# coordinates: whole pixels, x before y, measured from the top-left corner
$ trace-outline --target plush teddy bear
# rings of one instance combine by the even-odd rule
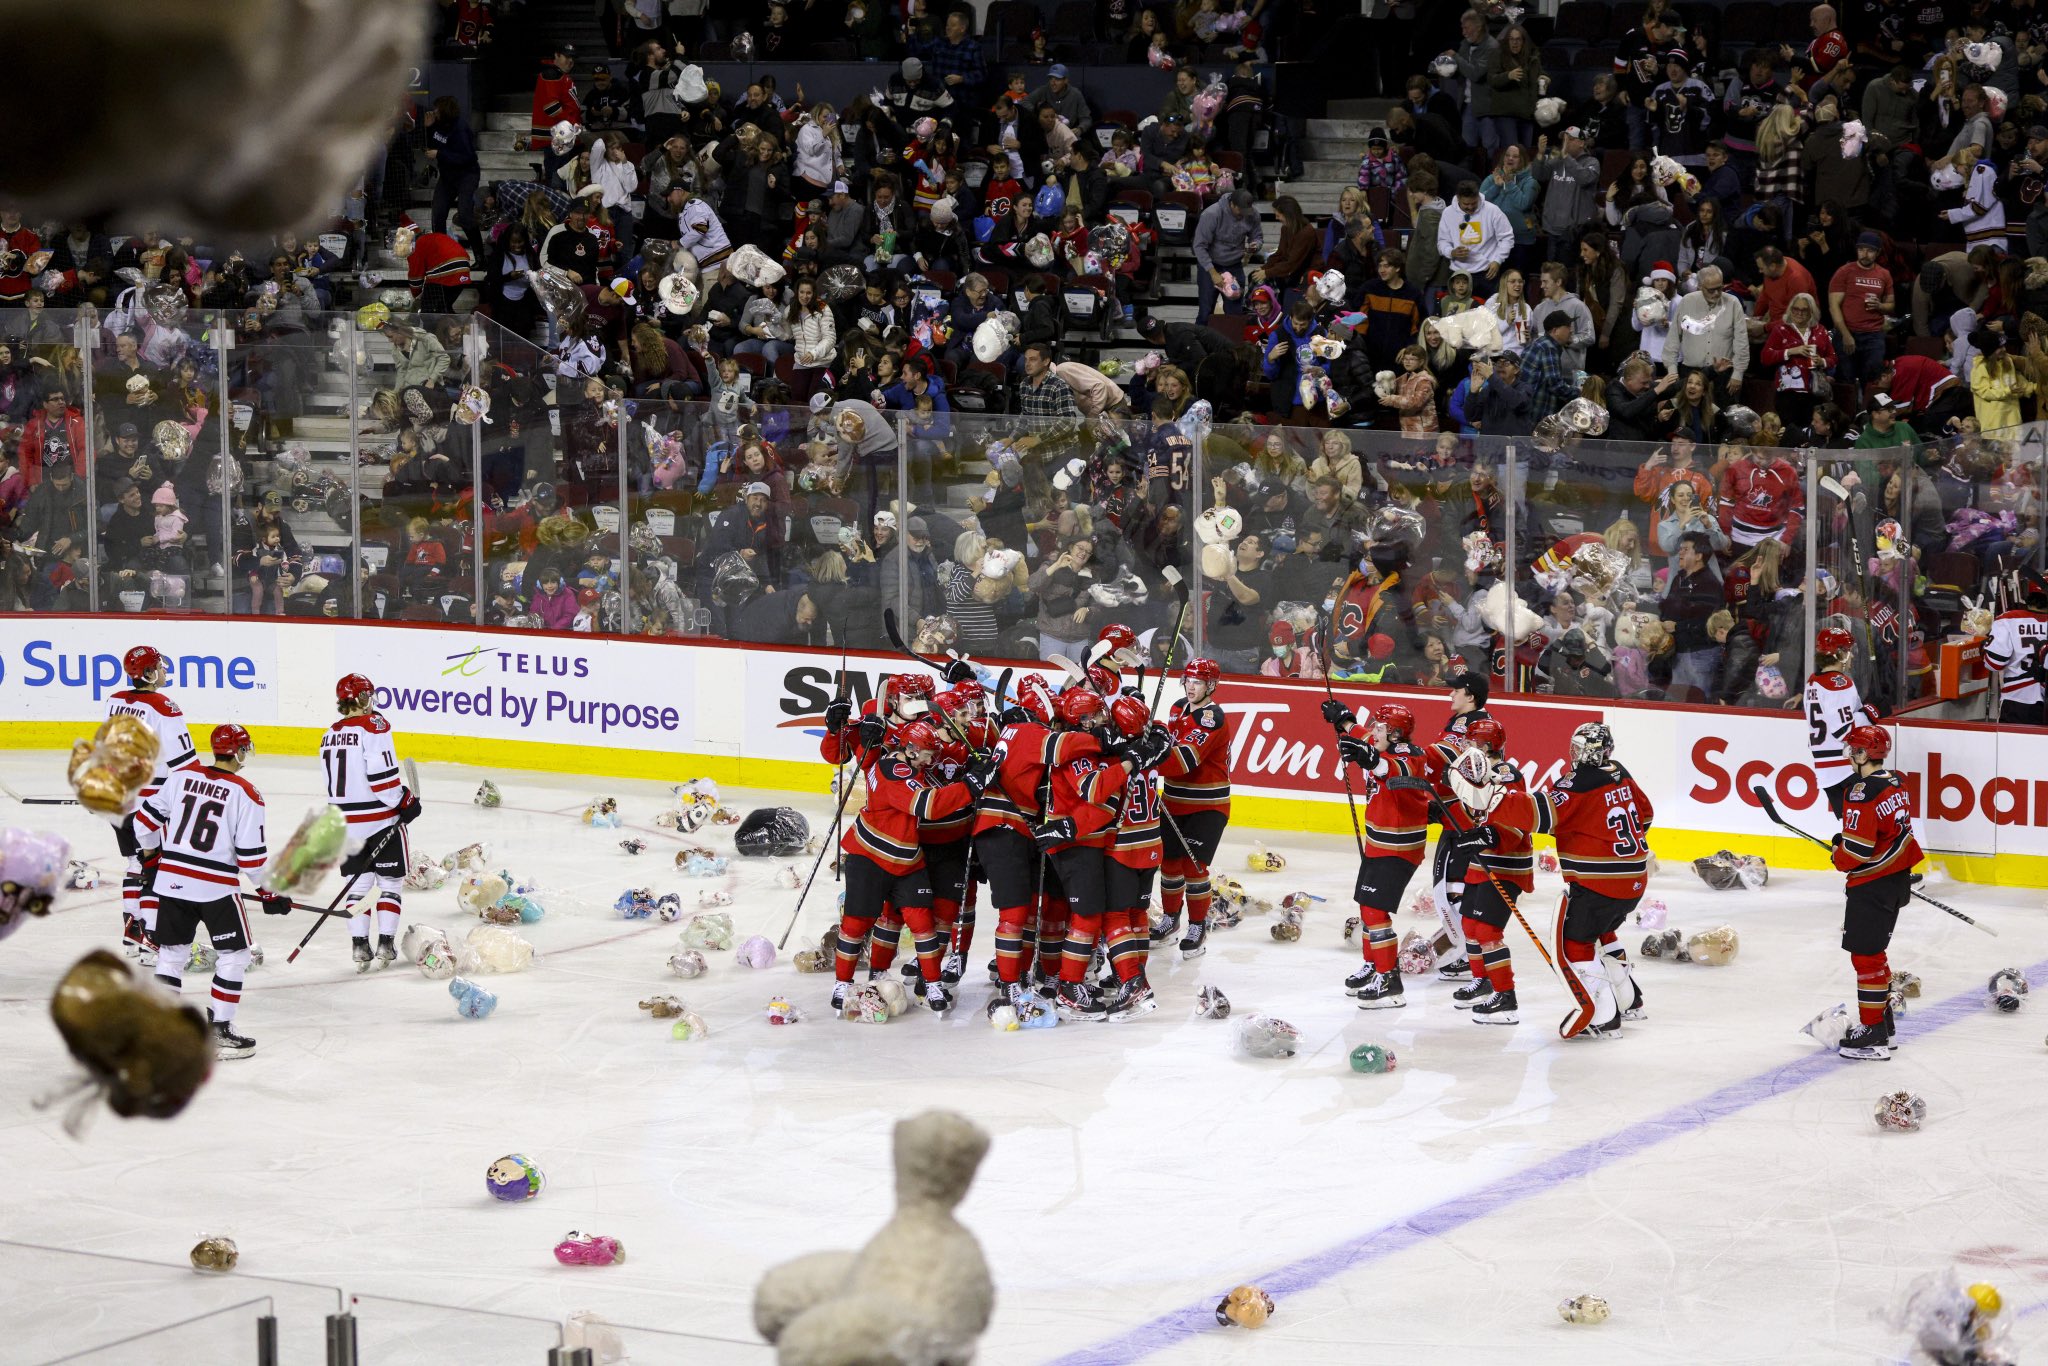
[[[989,1135],[959,1114],[935,1109],[896,1123],[893,1144],[897,1191],[897,1212],[861,1250],[811,1253],[770,1269],[757,1286],[754,1307],[756,1330],[777,1347],[780,1366],[964,1366],[974,1358],[976,1342],[990,1320],[995,1293],[978,1240],[953,1216],[989,1146]]]
[[[1518,597],[1513,595],[1505,581],[1499,581],[1488,589],[1482,598],[1480,612],[1482,620],[1490,629],[1508,638],[1515,644],[1521,644],[1540,628],[1543,620]],[[1513,614],[1513,631],[1509,631],[1508,626],[1510,609]]]

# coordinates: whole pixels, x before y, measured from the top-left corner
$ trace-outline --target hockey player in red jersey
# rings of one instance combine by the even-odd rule
[[[847,887],[835,957],[836,983],[831,1001],[835,1011],[842,1007],[865,940],[886,903],[895,907],[915,936],[926,1002],[936,1013],[949,1009],[954,999],[942,980],[945,941],[936,931],[932,910],[932,891],[919,833],[920,826],[972,806],[993,773],[993,759],[971,765],[957,782],[941,783],[932,772],[942,742],[929,723],[914,720],[898,726],[866,773],[867,802],[841,841]]]
[[[1190,659],[1182,671],[1184,697],[1172,706],[1167,728],[1172,746],[1158,768],[1164,781],[1164,810],[1167,816],[1160,881],[1162,912],[1149,929],[1154,943],[1171,938],[1185,903],[1189,923],[1179,946],[1183,959],[1203,954],[1212,895],[1209,871],[1229,821],[1230,799],[1229,769],[1234,737],[1234,724],[1214,698],[1222,669],[1213,659]]]
[[[1431,789],[1425,778],[1425,753],[1410,741],[1416,723],[1410,709],[1390,702],[1373,711],[1368,726],[1338,704],[1335,721],[1340,762],[1353,764],[1366,775],[1367,787],[1363,851],[1354,891],[1362,929],[1363,966],[1344,981],[1346,993],[1358,998],[1361,1009],[1397,1008],[1406,1005],[1392,919],[1426,847]]]
[[[1121,742],[1128,747],[1124,756],[1130,775],[1117,802],[1116,832],[1105,869],[1107,908],[1104,929],[1109,964],[1118,984],[1117,995],[1107,1003],[1106,1017],[1115,1022],[1156,1010],[1156,1001],[1146,976],[1151,883],[1163,859],[1161,797],[1158,778],[1149,765],[1163,755],[1169,739],[1163,728],[1152,723],[1149,707],[1135,697],[1122,695],[1109,702],[1111,718]]]
[[[340,716],[321,739],[320,755],[328,800],[343,811],[353,852],[340,864],[345,900],[360,905],[369,891],[376,891],[374,906],[360,911],[350,920],[352,955],[358,971],[396,960],[395,939],[402,910],[404,880],[410,865],[409,843],[403,828],[420,814],[421,802],[402,782],[389,722],[374,709],[374,685],[365,675],[350,673],[336,682],[336,700]],[[373,913],[378,940],[373,960],[370,941]],[[386,834],[394,825],[400,827],[396,834]]]
[[[1511,955],[1503,935],[1518,896],[1533,891],[1534,858],[1529,825],[1508,821],[1495,806],[1489,814],[1465,821],[1448,805],[1444,806],[1447,823],[1442,842],[1451,843],[1453,859],[1466,860],[1463,887],[1454,887],[1472,980],[1453,993],[1454,1006],[1472,1009],[1475,1024],[1514,1024],[1519,1018]],[[1483,784],[1489,796],[1526,791],[1522,773],[1503,757],[1505,735],[1497,722],[1487,718],[1466,725],[1467,747],[1446,773],[1461,801],[1473,785]]]
[[[1432,861],[1431,892],[1443,932],[1435,942],[1438,950],[1437,977],[1442,981],[1467,982],[1472,974],[1470,947],[1463,932],[1461,904],[1470,859],[1446,827],[1437,842]],[[1424,748],[1424,768],[1440,803],[1450,801],[1454,795],[1444,776],[1450,765],[1465,751],[1470,728],[1483,722],[1494,727],[1494,751],[1504,750],[1505,736],[1487,710],[1489,687],[1487,676],[1468,670],[1450,676],[1448,700],[1451,714],[1438,739]],[[1441,820],[1441,806],[1433,819]]]
[[[975,813],[970,806],[919,823],[919,840],[924,849],[933,894],[932,907],[935,930],[947,943],[942,980],[950,986],[960,979],[965,954],[971,946],[973,924],[968,856]],[[982,688],[970,679],[933,696],[928,720],[941,742],[933,774],[942,782],[954,781],[993,747],[994,731],[980,714]],[[893,965],[903,923],[900,912],[891,905],[878,919],[869,952],[871,981]],[[921,965],[914,959],[902,969],[915,986],[921,975]]]
[[[204,925],[216,957],[207,1013],[218,1057],[239,1058],[253,1054],[255,1041],[233,1030],[246,971],[252,959],[252,940],[239,888],[244,875],[254,881],[267,859],[264,802],[258,790],[239,774],[253,748],[244,728],[227,723],[216,727],[210,737],[211,764],[192,763],[177,769],[136,810],[136,838],[150,856],[150,878],[159,901],[157,980],[179,991],[200,925]],[[258,887],[256,895],[265,914],[288,914],[292,902]]]
[[[1788,546],[1797,546],[1803,522],[1804,492],[1798,468],[1764,444],[1751,445],[1746,458],[1729,462],[1721,474],[1718,493],[1721,529],[1737,547],[1747,548],[1767,539],[1778,539]]]
[[[1884,767],[1891,738],[1877,725],[1861,725],[1849,731],[1845,747],[1855,775],[1844,795],[1841,833],[1834,838],[1833,865],[1847,875],[1842,947],[1850,954],[1857,981],[1857,1023],[1838,1044],[1841,1056],[1862,1060],[1887,1060],[1895,1042],[1893,1017],[1889,1002],[1890,972],[1887,951],[1899,912],[1909,900],[1912,872],[1924,856],[1915,836],[1910,795],[1898,774]]]
[[[1843,745],[1848,732],[1857,725],[1877,722],[1876,710],[1863,704],[1849,671],[1855,642],[1850,632],[1840,627],[1827,627],[1815,633],[1815,656],[1820,668],[1807,682],[1804,699],[1812,764],[1831,811],[1839,818],[1842,808],[1842,795],[1854,777]]]
[[[1067,902],[1067,929],[1060,965],[1056,1009],[1063,1020],[1104,1019],[1110,1007],[1086,978],[1096,944],[1110,927],[1112,868],[1120,886],[1115,913],[1120,927],[1129,901],[1130,866],[1113,857],[1119,842],[1119,819],[1129,783],[1164,755],[1168,742],[1163,732],[1150,729],[1143,704],[1120,696],[1117,701],[1126,705],[1124,722],[1114,721],[1112,705],[1090,688],[1076,686],[1062,693],[1057,703],[1061,724],[1100,737],[1108,727],[1112,734],[1108,746],[1057,765],[1050,772],[1048,819],[1035,828],[1033,837],[1057,874]],[[1157,865],[1158,850],[1140,837],[1130,853],[1140,867]],[[1137,735],[1122,734],[1125,722],[1136,729]]]
[[[881,751],[889,724],[917,719],[925,715],[937,690],[931,676],[921,672],[892,675],[885,679],[878,694],[861,705],[858,723],[853,722],[853,705],[847,698],[834,698],[825,711],[825,734],[820,743],[820,752],[825,761],[837,766],[850,761],[865,769]]]
[[[994,754],[996,772],[982,794],[975,821],[974,850],[977,863],[986,870],[996,915],[994,976],[1001,1001],[1029,1010],[1027,978],[1035,956],[1032,933],[1040,928],[1040,906],[1061,894],[1056,873],[1043,869],[1033,829],[1045,820],[1050,803],[1049,772],[1061,765],[1101,751],[1100,738],[1088,731],[1055,731],[1055,700],[1041,677],[1027,674],[1019,681],[1014,702],[999,719],[1001,728]],[[1058,962],[1038,964],[1044,977],[1055,976]]]
[[[1578,984],[1574,1008],[1560,1024],[1560,1036],[1608,1037],[1619,1033],[1623,1019],[1644,1019],[1641,994],[1630,973],[1626,950],[1617,934],[1641,898],[1648,876],[1647,832],[1655,815],[1647,795],[1612,757],[1613,735],[1603,723],[1585,723],[1576,729],[1569,744],[1573,769],[1563,782],[1541,793],[1518,790],[1501,793],[1488,818],[1492,823],[1554,837],[1566,887],[1554,936],[1555,959],[1568,967]]]
[[[108,716],[127,715],[141,721],[158,739],[158,751],[153,775],[138,795],[142,801],[155,794],[171,773],[200,763],[180,707],[161,691],[169,673],[166,658],[151,646],[135,646],[126,652],[122,665],[129,686],[110,695]],[[123,948],[144,966],[155,965],[158,898],[146,889],[145,869],[135,831],[135,817],[131,815],[115,826],[117,845],[126,861],[122,882]]]

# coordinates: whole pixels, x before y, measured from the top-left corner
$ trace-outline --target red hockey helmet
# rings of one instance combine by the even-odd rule
[[[1098,694],[1084,687],[1076,686],[1063,691],[1057,699],[1057,716],[1062,723],[1072,726],[1083,726],[1102,717],[1106,711],[1104,699]]]
[[[1114,666],[1099,663],[1088,668],[1086,672],[1086,685],[1102,696],[1107,697],[1117,694],[1120,688],[1120,673]]]
[[[986,706],[988,692],[977,680],[967,679],[953,685],[948,691],[965,702],[980,704]]]
[[[154,647],[142,645],[131,648],[124,656],[123,665],[126,677],[133,681],[140,681],[148,677],[155,670],[167,667],[165,657]]]
[[[1831,657],[1852,653],[1854,646],[1854,637],[1847,629],[1839,627],[1826,627],[1817,632],[1815,639],[1815,652],[1817,657]]]
[[[1127,737],[1135,737],[1141,734],[1151,722],[1150,710],[1145,703],[1134,697],[1119,693],[1109,704],[1110,715],[1120,733]]]
[[[210,751],[216,756],[232,756],[254,747],[247,731],[238,724],[224,723],[214,727],[210,737]]]
[[[1192,658],[1183,666],[1182,675],[1183,684],[1198,682],[1213,690],[1220,680],[1222,671],[1217,661],[1209,658]]]
[[[1412,711],[1405,706],[1397,703],[1388,703],[1380,706],[1372,714],[1372,719],[1385,727],[1388,733],[1406,739],[1413,734],[1415,721]]]
[[[351,673],[338,680],[335,689],[337,703],[344,704],[360,700],[371,700],[374,696],[375,686],[368,677],[357,673]]]
[[[955,687],[937,693],[932,702],[932,710],[944,719],[955,722],[966,722],[973,719],[968,709],[976,699],[965,695],[961,688]]]
[[[1104,656],[1106,660],[1125,667],[1135,667],[1143,658],[1136,636],[1129,627],[1119,623],[1110,623],[1102,628],[1097,637],[1097,645],[1107,643],[1110,647]]]
[[[889,701],[892,707],[901,700],[914,697],[930,703],[935,695],[936,689],[932,676],[924,673],[901,673],[891,677],[887,684]]]
[[[1053,720],[1056,710],[1056,700],[1050,686],[1042,675],[1026,674],[1018,680],[1015,703],[1032,715],[1042,724],[1048,724]]]
[[[937,754],[943,747],[943,742],[938,732],[930,723],[920,720],[901,723],[893,729],[890,739],[894,748],[904,751],[921,750],[929,756]]]
[[[1877,725],[1865,724],[1853,727],[1847,733],[1844,740],[1844,748],[1852,753],[1859,750],[1865,753],[1870,761],[1880,763],[1888,757],[1891,741],[1889,734]]]
[[[1505,732],[1499,723],[1489,718],[1483,718],[1469,724],[1465,732],[1466,740],[1483,746],[1491,755],[1500,756],[1505,752]]]

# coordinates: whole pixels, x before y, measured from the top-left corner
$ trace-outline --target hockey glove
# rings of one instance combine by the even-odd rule
[[[866,748],[877,749],[881,747],[886,736],[886,724],[880,714],[870,714],[863,717],[858,726],[858,737],[861,745]]]
[[[259,889],[256,895],[263,913],[267,915],[285,915],[293,910],[292,900],[287,896]]]
[[[992,753],[976,758],[961,774],[959,780],[968,787],[977,802],[994,777],[998,766],[998,760]]]
[[[945,682],[952,685],[975,680],[976,674],[972,665],[965,657],[955,657],[945,668],[942,675]]]
[[[1499,840],[1498,832],[1491,826],[1482,825],[1458,833],[1453,837],[1452,846],[1455,851],[1468,856],[1497,847]]]
[[[1163,728],[1154,724],[1129,742],[1125,758],[1139,771],[1155,768],[1165,757],[1172,743]]]
[[[159,864],[160,850],[153,849],[139,851],[141,878],[141,892],[145,895],[153,895]]]
[[[400,825],[409,824],[419,816],[423,808],[419,798],[409,789],[402,789],[401,796],[394,813]]]
[[[1327,699],[1321,706],[1321,711],[1325,720],[1340,731],[1348,730],[1356,725],[1356,715],[1334,699]]]
[[[1381,756],[1379,751],[1368,742],[1348,735],[1338,738],[1337,747],[1341,761],[1350,763],[1369,773],[1377,767]]]
[[[135,816],[131,813],[115,826],[118,850],[124,858],[137,856],[141,851],[135,831]]]
[[[373,836],[361,848],[350,854],[341,861],[338,871],[344,879],[351,879],[371,873],[374,866],[374,857],[372,850],[377,843],[377,838]]]
[[[1027,723],[1036,719],[1029,711],[1020,705],[1009,705],[996,717],[999,728]]]
[[[829,704],[825,712],[825,724],[828,734],[837,735],[846,727],[852,715],[852,703],[845,699],[837,699]]]
[[[1041,852],[1050,853],[1073,840],[1076,833],[1075,823],[1071,817],[1063,817],[1033,827],[1033,837]]]

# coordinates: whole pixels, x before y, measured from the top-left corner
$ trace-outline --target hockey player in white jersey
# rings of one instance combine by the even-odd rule
[[[122,663],[129,687],[111,694],[108,716],[126,715],[139,719],[158,739],[158,754],[153,775],[138,796],[145,801],[161,787],[170,773],[199,764],[187,723],[178,705],[161,691],[168,674],[167,660],[157,649],[144,645],[128,649]],[[122,879],[123,949],[146,967],[156,963],[157,898],[147,891],[132,814],[116,827],[117,847],[127,861]]]
[[[369,939],[374,914],[377,937],[374,960],[388,964],[396,959],[395,938],[402,909],[403,881],[410,857],[404,827],[420,813],[420,802],[402,782],[389,722],[374,710],[374,684],[362,674],[349,674],[335,684],[340,718],[329,727],[320,745],[328,799],[345,814],[352,851],[339,868],[346,881],[343,900],[353,902],[375,890],[374,908],[363,910],[351,919],[352,954],[359,971],[367,970],[374,961]]]
[[[1815,653],[1819,669],[1806,683],[1804,700],[1813,768],[1833,814],[1840,817],[1845,790],[1856,777],[1845,748],[1845,737],[1852,728],[1878,722],[1878,712],[1862,702],[1850,672],[1854,643],[1853,635],[1842,627],[1828,627],[1815,632]]]
[[[148,862],[147,876],[158,904],[156,978],[175,991],[180,989],[198,927],[204,923],[216,956],[208,1014],[219,1057],[242,1058],[254,1053],[255,1041],[234,1031],[243,983],[251,958],[251,934],[240,888],[244,874],[254,881],[267,860],[264,802],[258,790],[239,774],[253,747],[242,727],[224,723],[210,734],[212,762],[179,768],[137,809],[135,833]],[[292,902],[257,885],[256,896],[266,914],[288,914]]]
[[[2023,603],[1995,617],[1983,651],[1984,660],[1999,674],[1998,721],[2004,724],[2041,725],[2048,721],[2048,706],[2045,706],[2041,667],[2044,651],[2048,651],[2048,581],[2032,570],[2021,574],[2020,595]]]

